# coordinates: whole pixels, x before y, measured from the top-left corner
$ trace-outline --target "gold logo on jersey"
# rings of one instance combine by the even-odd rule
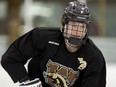
[[[79,71],[74,71],[73,69],[60,64],[52,61],[51,62],[50,58],[47,64],[47,70],[43,72],[43,74],[45,78],[46,83],[47,83],[53,87],[69,87],[73,85],[76,80],[79,76]]]
[[[82,59],[84,58],[78,58],[80,64],[78,68],[80,70],[82,70],[86,68],[87,64],[87,62]]]

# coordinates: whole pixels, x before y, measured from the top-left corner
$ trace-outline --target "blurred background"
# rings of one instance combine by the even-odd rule
[[[20,36],[36,27],[61,27],[61,23],[60,23],[64,8],[69,1],[74,1],[72,0],[0,0],[0,61],[2,55],[13,41],[17,39]],[[107,69],[107,87],[116,87],[116,80],[115,76],[116,72],[116,0],[78,0],[87,4],[90,10],[92,16],[92,20],[90,32],[90,37],[100,49],[105,57]],[[18,87],[18,83],[14,84],[9,76],[0,65],[0,87]]]

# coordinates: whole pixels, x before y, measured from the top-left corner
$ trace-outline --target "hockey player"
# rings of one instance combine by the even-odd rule
[[[21,82],[20,87],[73,87],[105,87],[106,83],[106,67],[104,58],[101,52],[93,42],[88,36],[88,31],[90,24],[90,13],[88,7],[83,3],[78,2],[76,1],[72,1],[74,2],[69,2],[64,11],[64,13],[62,19],[62,28],[39,28],[39,27],[32,30],[24,35],[20,37],[15,41],[12,44],[8,49],[3,55],[2,58],[1,63],[3,67],[8,73],[11,77],[14,82]],[[30,60],[28,64],[28,69],[26,70],[24,66],[27,62],[30,58]]]

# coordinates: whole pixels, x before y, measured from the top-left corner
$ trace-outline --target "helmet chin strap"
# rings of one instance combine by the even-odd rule
[[[73,37],[69,37],[68,42],[73,45],[76,45],[80,47],[81,46],[83,42],[82,39],[75,38]]]
[[[76,38],[72,37],[67,38],[69,37],[67,37],[63,37],[68,40],[68,43],[72,44],[70,45],[75,45],[79,47],[81,47],[83,43],[83,40],[81,39]]]

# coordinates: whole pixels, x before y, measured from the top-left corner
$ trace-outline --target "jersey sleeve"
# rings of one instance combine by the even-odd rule
[[[14,82],[18,82],[18,81],[20,82],[28,79],[31,77],[29,77],[27,72],[24,66],[30,58],[33,58],[35,53],[33,52],[35,51],[34,46],[35,42],[34,44],[35,40],[34,42],[34,30],[36,29],[34,29],[29,32],[20,37],[15,41],[14,41],[3,55],[2,57],[1,64],[3,67],[8,73]]]

